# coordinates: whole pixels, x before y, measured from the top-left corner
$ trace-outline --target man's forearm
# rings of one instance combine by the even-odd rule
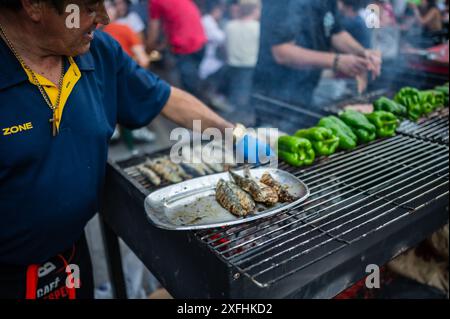
[[[234,128],[233,124],[227,121],[214,112],[193,96],[179,89],[172,87],[171,95],[166,105],[163,109],[162,114],[180,126],[192,129],[194,119],[195,120],[202,120],[202,129],[211,128],[217,128],[224,132],[226,128]]]
[[[322,68],[324,69],[333,67],[334,60],[336,55],[332,53],[316,51],[303,48],[292,43],[286,43],[272,47],[272,53],[277,63],[283,65],[293,68],[300,69],[308,68],[309,67]]]
[[[356,55],[362,57],[364,57],[365,53],[365,48],[347,32],[346,31],[342,31],[332,37],[332,44],[335,49],[339,52],[344,53]]]

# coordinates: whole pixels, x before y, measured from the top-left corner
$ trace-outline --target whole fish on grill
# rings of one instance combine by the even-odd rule
[[[234,215],[240,217],[244,217],[253,212],[254,212],[256,205],[250,195],[240,188],[235,184],[231,182],[224,181],[223,179],[220,179],[216,187],[216,199],[220,205],[226,209]]]
[[[187,174],[183,168],[179,165],[174,163],[167,157],[156,158],[157,161],[161,161],[161,162],[169,167],[181,177],[181,178],[186,179],[191,179],[192,177],[191,175]]]
[[[151,169],[155,172],[161,177],[165,180],[171,183],[178,183],[183,181],[182,177],[172,168],[165,163],[163,162],[159,159],[152,160],[148,159],[145,163],[144,166],[145,166]]]
[[[260,182],[264,184],[269,186],[277,192],[278,196],[280,202],[284,203],[288,202],[292,202],[295,200],[294,196],[290,194],[286,186],[283,185],[274,179],[270,174],[266,172],[262,176],[260,180]]]
[[[156,186],[158,186],[161,184],[161,180],[159,176],[151,169],[143,165],[139,165],[138,167],[137,165],[137,170],[153,184]]]
[[[205,154],[202,146],[196,146],[191,149],[192,155],[198,162],[202,162],[215,172],[220,173],[226,171],[228,167],[232,167],[236,165],[235,164],[232,156],[226,156],[227,149],[221,144],[216,144],[212,145],[210,143],[208,147],[213,148],[216,152],[207,152],[207,161],[205,158]],[[232,161],[229,163],[225,161]],[[232,150],[230,154],[232,155]]]
[[[187,167],[189,169],[195,172],[199,175],[202,176],[209,175],[215,173],[215,172],[206,165],[202,163],[183,163],[183,165]]]
[[[255,202],[262,203],[270,206],[276,204],[279,200],[277,192],[269,186],[258,181],[251,177],[249,168],[247,166],[244,170],[244,177],[237,174],[230,170],[229,171],[230,176],[235,183],[245,191],[251,195]]]
[[[222,164],[216,163],[206,163],[207,166],[215,172],[218,173],[220,173],[224,171],[224,166]]]

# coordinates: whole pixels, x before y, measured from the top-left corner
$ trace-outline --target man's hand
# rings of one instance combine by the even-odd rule
[[[367,59],[351,54],[344,54],[340,56],[338,62],[335,69],[339,72],[352,77],[363,74],[368,68],[368,64]]]
[[[376,50],[364,50],[364,55],[367,60],[368,67],[368,71],[372,71],[372,78],[373,80],[379,76],[380,76],[381,72],[382,59],[381,52]]]

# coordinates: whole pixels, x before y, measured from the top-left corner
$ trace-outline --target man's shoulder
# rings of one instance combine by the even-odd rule
[[[90,52],[95,58],[103,60],[111,59],[115,59],[118,51],[121,45],[109,34],[100,30],[96,30],[94,38],[91,43]]]
[[[96,50],[113,50],[118,46],[117,42],[112,36],[107,33],[100,30],[96,30],[94,38],[91,44],[91,51]]]
[[[75,57],[77,63],[81,63],[82,65],[86,65],[92,68],[102,65],[109,65],[116,64],[117,62],[120,46],[117,41],[113,39],[110,35],[100,30],[95,31],[94,39],[92,40],[90,48],[88,52],[82,55]]]

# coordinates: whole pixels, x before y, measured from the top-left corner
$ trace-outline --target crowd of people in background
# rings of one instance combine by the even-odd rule
[[[160,67],[159,73],[177,74],[166,78],[174,84],[182,87],[219,111],[232,114],[246,109],[250,102],[251,94],[262,87],[258,82],[272,82],[268,85],[279,91],[284,89],[273,85],[273,79],[280,78],[270,72],[284,71],[292,75],[295,69],[295,79],[303,78],[315,84],[299,91],[305,97],[306,104],[314,104],[315,99],[310,96],[322,86],[316,84],[318,75],[334,78],[334,73],[324,72],[331,67],[325,63],[314,72],[314,79],[307,76],[305,69],[318,67],[314,64],[298,66],[283,65],[276,56],[266,57],[267,53],[272,56],[273,47],[269,47],[275,38],[281,41],[287,35],[274,32],[284,28],[283,23],[300,24],[291,26],[304,34],[292,34],[292,39],[285,40],[300,42],[299,48],[308,49],[318,52],[335,52],[335,43],[328,45],[324,43],[308,40],[308,30],[319,30],[317,21],[312,21],[308,13],[328,9],[337,11],[336,15],[324,19],[340,20],[336,25],[343,29],[363,47],[368,50],[375,49],[381,52],[383,59],[395,58],[402,44],[420,48],[430,47],[443,41],[448,30],[448,0],[351,0],[321,1],[289,0],[274,1],[248,0],[107,0],[111,20],[111,24],[102,28],[120,43],[126,52],[133,57],[140,66],[147,68]],[[379,18],[382,32],[367,27],[367,7],[370,3],[380,7]],[[342,56],[340,63],[349,68],[358,68],[357,61],[344,61],[350,57]],[[263,64],[267,65],[267,59],[275,65],[269,73],[265,72]],[[354,75],[334,69],[340,73],[340,77],[355,78]],[[285,10],[296,3],[302,12]],[[159,63],[151,63],[155,52]],[[172,61],[168,66],[164,70],[164,61]],[[321,29],[318,33],[310,36],[320,38]],[[261,13],[266,21],[261,24]],[[264,13],[264,5],[269,12]],[[311,12],[308,7],[315,7]]]

